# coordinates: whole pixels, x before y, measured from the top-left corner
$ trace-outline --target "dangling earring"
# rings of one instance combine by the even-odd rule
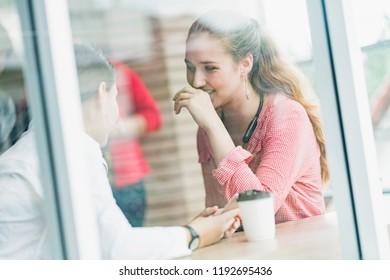
[[[247,100],[249,100],[248,93],[247,80],[248,79],[244,78],[244,90],[246,97]]]

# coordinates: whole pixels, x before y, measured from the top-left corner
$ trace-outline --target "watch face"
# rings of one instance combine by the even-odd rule
[[[199,237],[195,237],[191,242],[189,247],[190,247],[191,250],[194,250],[198,248],[199,246],[200,241]]]

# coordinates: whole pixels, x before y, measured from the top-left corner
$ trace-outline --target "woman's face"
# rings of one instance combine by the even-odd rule
[[[209,35],[207,32],[192,33],[187,40],[186,49],[185,62],[187,66],[187,81],[192,87],[204,90],[209,92],[214,108],[219,108],[224,106],[236,98],[240,98],[240,93],[244,90],[241,81],[241,76],[240,65],[233,60],[232,56],[225,51],[222,41]]]

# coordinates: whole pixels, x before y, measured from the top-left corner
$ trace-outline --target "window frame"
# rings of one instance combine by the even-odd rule
[[[321,102],[331,178],[334,186],[333,192],[338,218],[339,228],[343,257],[347,259],[389,259],[389,243],[387,230],[383,216],[384,212],[375,151],[375,145],[369,110],[362,62],[358,45],[353,34],[351,10],[351,2],[347,0],[307,0],[308,10],[312,36],[314,61],[316,69],[321,69],[321,75],[316,75],[319,97]]]
[[[33,0],[18,1],[23,28],[26,69],[25,67],[29,98],[37,132],[37,144],[40,155],[42,175],[49,220],[49,229],[52,240],[51,244],[56,258],[71,259],[88,259],[101,257],[98,233],[91,198],[82,186],[87,182],[85,159],[73,132],[82,130],[82,117],[72,43],[67,1]],[[389,244],[387,231],[381,213],[382,197],[375,158],[373,134],[369,115],[367,95],[365,89],[363,72],[358,47],[352,35],[349,0],[307,0],[309,19],[313,45],[313,56],[316,69],[321,69],[321,75],[317,72],[318,95],[321,101],[331,177],[333,182],[337,182],[333,191],[338,217],[343,257],[347,259],[382,259],[389,258]]]
[[[87,185],[86,161],[80,140],[82,135],[82,115],[76,68],[68,12],[67,1],[63,0],[56,1],[44,0],[20,0],[17,7],[20,17],[23,35],[23,47],[25,55],[25,76],[28,96],[37,137],[36,141],[39,157],[48,227],[49,246],[55,259],[101,259],[100,245],[97,227],[96,218],[88,188],[82,187]]]

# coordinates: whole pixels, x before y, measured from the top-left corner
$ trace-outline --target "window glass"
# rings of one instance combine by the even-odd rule
[[[263,17],[264,24],[269,32],[273,37],[286,57],[288,59],[294,62],[297,67],[303,72],[311,88],[316,92],[316,71],[313,59],[312,45],[306,0],[289,1],[283,0],[263,0]],[[332,197],[332,184],[331,180],[324,190],[327,211],[335,211],[334,204]]]
[[[192,22],[201,14],[213,8],[226,8],[240,11],[255,18],[265,26],[280,46],[284,55],[298,66],[308,78],[308,82],[315,89],[315,71],[312,61],[311,42],[305,1],[294,1],[294,5],[286,1],[246,1],[242,4],[232,0],[184,2],[179,0],[161,1],[143,1],[69,0],[68,5],[77,65],[82,62],[83,50],[75,45],[81,42],[101,51],[116,69],[115,81],[109,79],[103,84],[99,84],[99,98],[91,98],[90,93],[96,94],[96,87],[88,91],[88,80],[97,76],[79,72],[79,79],[84,126],[90,137],[85,138],[91,148],[85,152],[94,154],[88,163],[89,173],[98,194],[93,203],[98,209],[98,219],[106,218],[105,223],[119,224],[105,216],[104,203],[116,201],[133,226],[180,225],[187,222],[205,206],[205,190],[196,143],[197,125],[186,109],[179,115],[174,115],[172,98],[178,90],[188,85],[186,78],[186,66],[184,61],[187,32]],[[0,22],[10,37],[10,48],[0,51],[0,88],[2,97],[2,126],[1,159],[20,151],[15,146],[9,149],[26,129],[30,119],[24,79],[22,36],[15,1],[2,1]],[[32,189],[22,189],[30,203],[40,211],[36,213],[25,208],[27,218],[40,219],[44,222],[46,215],[40,183],[35,189],[34,180]],[[0,191],[6,193],[10,187],[8,174],[0,168]],[[102,172],[93,171],[107,169],[114,196],[104,188],[106,178],[101,176]],[[14,207],[20,205],[1,195],[0,207]],[[117,233],[113,228],[99,231],[100,237],[114,238]],[[341,258],[338,242],[332,242],[332,251],[329,256]],[[21,240],[30,241],[25,237],[19,238],[15,234],[15,250],[22,255]],[[31,230],[32,238],[40,238],[40,234],[47,234],[40,226]],[[333,211],[330,191],[326,191],[326,211]],[[30,159],[26,156],[35,151],[35,145],[24,154],[17,156],[25,161]],[[107,145],[105,135],[101,136],[102,124],[104,130],[112,130]],[[49,248],[44,256],[24,256],[24,258],[51,257]],[[6,45],[5,36],[1,35],[1,48]],[[99,108],[99,114],[93,116],[91,108]],[[0,164],[10,164],[9,157]],[[282,4],[285,8],[286,13],[279,11]],[[101,161],[100,150],[103,154],[106,162]],[[18,175],[11,178],[20,177],[24,180],[26,175]],[[32,143],[36,137],[33,133],[30,139]],[[38,154],[31,154],[36,159],[40,160]],[[83,198],[71,197],[79,202]],[[285,25],[287,19],[292,25]],[[34,226],[41,224],[34,221]],[[17,195],[18,199],[25,197]]]
[[[130,198],[133,202],[132,209],[127,210],[128,216],[138,217],[130,220],[133,225],[172,225],[183,224],[205,207],[203,181],[196,149],[196,137],[197,126],[188,111],[178,116],[174,115],[172,98],[177,91],[187,85],[184,57],[186,35],[190,24],[201,14],[210,9],[223,7],[240,10],[259,19],[261,15],[261,6],[258,1],[248,1],[245,5],[232,1],[199,1],[195,4],[179,1],[149,1],[142,3],[138,1],[69,1],[70,16],[74,41],[87,43],[103,51],[118,68],[118,98],[120,119],[119,125],[132,121],[131,116],[139,113],[147,120],[147,127],[134,132],[113,130],[108,144],[103,151],[109,167],[111,183],[118,203],[127,204]],[[123,195],[125,187],[134,186],[133,191]]]
[[[177,91],[187,85],[184,59],[186,35],[190,25],[199,15],[213,8],[224,8],[238,10],[257,19],[275,40],[286,59],[293,61],[306,77],[309,85],[315,90],[315,72],[312,54],[311,38],[305,1],[245,1],[244,5],[236,1],[197,1],[196,4],[180,1],[106,1],[91,0],[77,1],[69,0],[69,11],[74,41],[88,43],[102,50],[118,68],[117,84],[120,121],[116,125],[122,125],[130,120],[131,116],[138,113],[145,114],[142,110],[149,110],[147,132],[122,132],[114,129],[107,146],[102,149],[108,164],[111,184],[117,203],[125,205],[132,201],[132,207],[124,210],[129,215],[137,218],[129,218],[132,225],[175,225],[184,223],[204,207],[205,199],[203,180],[196,147],[196,134],[198,127],[186,110],[179,115],[174,115],[172,98]],[[330,185],[324,189],[327,211],[334,211]],[[148,97],[142,99],[143,105],[137,104],[143,94]],[[134,189],[126,193],[125,189],[132,185]]]
[[[45,206],[44,191],[40,182],[39,163],[43,157],[37,152],[36,141],[37,137],[33,123],[31,122],[29,98],[30,90],[27,86],[26,78],[28,74],[25,69],[25,55],[23,41],[31,34],[22,34],[20,16],[15,1],[0,1],[0,8],[0,226],[1,245],[0,250],[0,259],[8,258],[15,259],[46,258],[53,256],[46,242],[37,242],[45,239],[48,234],[45,224],[47,212]]]
[[[390,85],[390,1],[378,0],[373,1],[353,1],[353,5],[354,25],[357,39],[361,51],[365,74],[367,91],[370,103],[371,115],[376,147],[380,179],[384,194],[387,209],[390,209],[390,202],[388,195],[390,192],[390,174],[388,170],[390,155],[390,111],[389,109]],[[387,215],[390,222],[390,215]]]
[[[24,75],[22,65],[23,55],[22,40],[19,20],[14,3],[10,2],[7,4],[4,3],[0,12],[1,16],[0,27],[0,68],[1,112],[1,154],[18,140],[20,136],[26,129],[29,122],[29,118],[27,101],[24,83]]]
[[[276,0],[278,1],[264,0],[264,8],[265,24],[267,28],[278,43],[280,47],[288,58],[294,61],[304,72],[313,87],[315,87],[315,74],[314,65],[312,59],[312,45],[306,5],[306,1],[302,0],[294,1]],[[283,5],[283,9],[279,8]]]
[[[143,108],[137,108],[136,99],[128,100],[130,86],[126,80],[133,76],[137,76],[135,83],[143,83],[132,87],[141,87],[150,95],[147,100],[154,101],[159,109],[150,114],[149,131],[141,136],[112,134],[108,145],[103,149],[110,168],[110,177],[114,192],[132,184],[137,184],[140,192],[133,194],[139,208],[147,210],[133,211],[141,218],[132,222],[137,223],[143,220],[143,225],[172,225],[185,222],[204,206],[204,198],[203,181],[196,149],[196,137],[197,125],[186,111],[178,116],[173,114],[172,97],[178,90],[187,85],[184,62],[185,40],[189,26],[197,17],[206,11],[215,8],[225,8],[239,10],[262,23],[280,46],[287,59],[294,61],[307,77],[311,86],[315,89],[315,72],[312,60],[311,40],[305,1],[246,1],[245,5],[232,1],[197,1],[196,5],[179,1],[149,1],[143,4],[136,1],[69,1],[71,23],[74,40],[88,43],[103,50],[114,63],[121,63],[123,72],[131,70],[131,74],[120,74],[118,102],[121,120]],[[131,154],[124,151],[124,137],[132,138],[135,153]],[[333,210],[330,191],[326,190],[326,198],[329,210]],[[289,8],[280,10],[280,4]]]

